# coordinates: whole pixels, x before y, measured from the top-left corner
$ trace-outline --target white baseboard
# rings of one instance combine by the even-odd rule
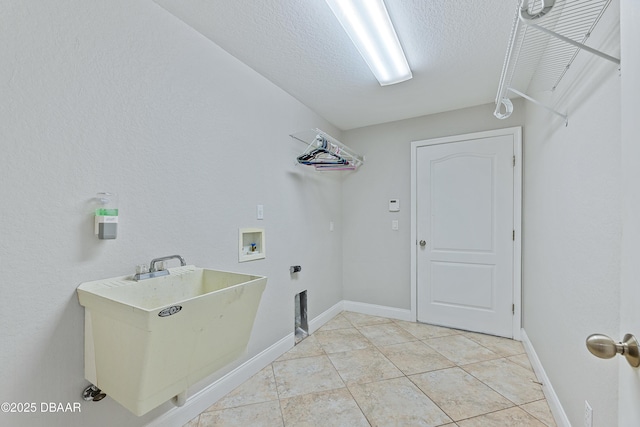
[[[344,311],[344,302],[340,301],[333,306],[310,321],[309,322],[309,334],[311,334],[321,327],[334,317],[343,311]]]
[[[364,303],[344,300],[343,303],[343,307],[345,311],[350,311],[365,314],[401,320],[412,321],[411,310],[407,309],[401,309],[397,308]]]
[[[521,329],[521,339],[535,373],[538,379],[543,385],[543,391],[555,420],[558,427],[571,427],[571,425],[566,414],[538,357],[533,346],[524,329]]]
[[[187,399],[186,403],[181,407],[173,408],[149,423],[146,427],[172,427],[184,425],[204,411],[215,402],[236,388],[293,347],[295,339],[293,333],[291,333],[211,384]]]

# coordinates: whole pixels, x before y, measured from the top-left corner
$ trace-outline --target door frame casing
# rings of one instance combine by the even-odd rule
[[[417,243],[418,239],[417,232],[417,154],[420,147],[458,142],[502,136],[512,136],[515,159],[514,169],[513,220],[515,234],[513,264],[513,296],[514,312],[512,326],[512,334],[514,339],[521,340],[522,315],[522,243],[521,239],[522,213],[522,127],[511,127],[500,129],[415,141],[411,141],[411,236],[410,240],[411,248],[411,315],[412,321],[417,321]]]

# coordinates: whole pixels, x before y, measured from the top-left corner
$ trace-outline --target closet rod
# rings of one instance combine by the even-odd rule
[[[563,114],[548,106],[541,102],[536,100],[525,94],[517,90],[512,88],[508,88],[507,90],[512,92],[549,111],[563,118],[565,122],[565,126],[568,126],[568,114]]]
[[[602,17],[611,0],[523,0],[517,8],[499,85],[494,116],[500,119],[505,119],[510,116],[513,110],[512,101],[506,96],[510,92],[520,96],[548,110],[561,117],[568,123],[567,116],[515,89],[513,83],[514,75],[518,74],[520,86],[528,74],[527,91],[537,91],[541,86],[550,87],[553,92],[571,66],[579,51],[583,50],[614,63],[620,66],[620,59],[588,46],[585,43]],[[538,12],[531,10],[530,1],[539,5]],[[500,112],[504,106],[505,112]]]

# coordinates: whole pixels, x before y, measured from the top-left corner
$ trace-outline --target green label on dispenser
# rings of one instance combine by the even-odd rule
[[[96,216],[118,216],[118,209],[116,208],[97,208],[95,212]]]

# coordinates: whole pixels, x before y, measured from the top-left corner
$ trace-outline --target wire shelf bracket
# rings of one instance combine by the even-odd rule
[[[567,126],[568,116],[526,94],[543,90],[554,91],[572,64],[578,53],[583,50],[616,64],[620,66],[620,59],[593,48],[585,44],[612,0],[530,0],[522,0],[517,8],[497,93],[494,116],[500,119],[507,119],[513,112],[513,105],[509,97],[510,94],[519,96],[563,118]]]

